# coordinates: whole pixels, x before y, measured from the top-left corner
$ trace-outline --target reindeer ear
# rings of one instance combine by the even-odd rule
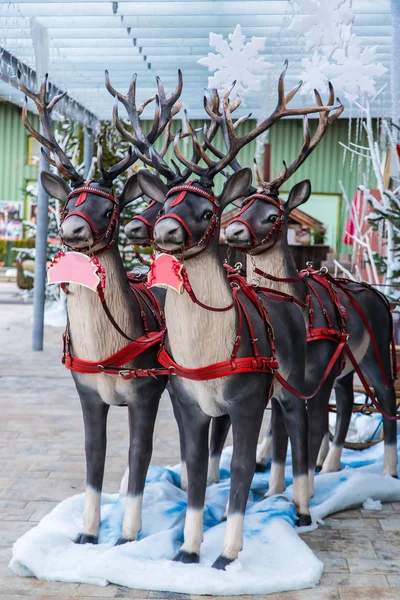
[[[250,168],[246,167],[232,174],[226,182],[222,192],[218,199],[222,209],[231,203],[239,198],[246,196],[251,185],[252,177],[252,173]]]
[[[121,210],[128,204],[134,200],[142,195],[142,191],[139,184],[138,179],[137,173],[132,174],[126,182],[121,194],[118,199],[119,203],[120,209]]]
[[[138,179],[141,189],[143,193],[159,203],[164,204],[166,195],[169,190],[166,184],[162,180],[151,173],[146,169],[141,169],[138,174]]]
[[[284,210],[289,213],[291,211],[307,201],[311,194],[311,183],[309,179],[307,179],[294,185],[289,194],[288,200],[286,202],[283,206]]]
[[[44,189],[48,195],[64,203],[66,202],[68,196],[71,191],[71,189],[65,181],[59,176],[53,173],[46,171],[41,171],[41,183]]]

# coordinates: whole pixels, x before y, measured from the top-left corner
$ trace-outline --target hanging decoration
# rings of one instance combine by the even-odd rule
[[[266,38],[253,36],[250,42],[246,42],[246,37],[242,32],[242,27],[238,23],[233,34],[228,35],[229,42],[224,39],[223,35],[210,32],[209,42],[211,47],[215,48],[218,54],[208,53],[207,57],[202,58],[197,61],[200,65],[207,67],[214,74],[208,78],[208,89],[226,90],[236,80],[235,92],[242,98],[246,98],[251,93],[261,91],[261,79],[257,78],[255,73],[261,74],[273,66],[258,54],[265,49]]]
[[[297,33],[304,33],[307,50],[314,50],[312,57],[302,59],[303,70],[301,76],[303,83],[301,94],[307,94],[317,87],[321,91],[326,91],[330,80],[337,93],[347,99],[349,103],[361,100],[367,95],[371,98],[376,94],[376,79],[382,76],[387,70],[382,64],[377,62],[376,58],[377,46],[362,48],[360,39],[353,31],[353,26],[355,15],[352,9],[352,0],[294,0],[293,4],[295,12],[288,30]]]

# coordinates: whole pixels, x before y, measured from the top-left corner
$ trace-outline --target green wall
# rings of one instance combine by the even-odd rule
[[[21,117],[21,108],[7,102],[0,102],[0,201],[20,201],[25,202],[25,194],[24,192],[27,180],[36,178],[37,170],[34,166],[28,166],[28,135],[22,122]],[[37,126],[37,117],[31,115],[32,122]]]

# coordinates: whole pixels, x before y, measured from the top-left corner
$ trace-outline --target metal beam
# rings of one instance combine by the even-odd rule
[[[18,90],[17,80],[18,72],[21,72],[24,80],[29,81],[29,85],[37,89],[37,80],[35,71],[20,61],[6,50],[2,50],[1,62],[7,69],[2,68],[0,75],[1,79]],[[82,105],[67,95],[64,99],[60,101],[57,107],[58,112],[65,115],[72,120],[79,123],[84,126],[88,126],[97,130],[98,126],[98,118]],[[50,82],[49,83],[49,92],[52,97],[64,92]]]

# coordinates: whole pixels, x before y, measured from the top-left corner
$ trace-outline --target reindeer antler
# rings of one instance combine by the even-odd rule
[[[331,106],[324,106],[317,101],[317,106],[300,108],[288,108],[289,103],[300,89],[302,82],[300,82],[291,90],[285,95],[284,81],[288,66],[288,61],[285,61],[284,68],[280,76],[278,84],[278,102],[276,107],[272,114],[255,128],[246,134],[240,137],[236,136],[235,129],[235,125],[232,119],[232,113],[240,101],[237,100],[231,104],[229,98],[231,92],[236,82],[225,93],[223,97],[223,122],[225,141],[228,150],[226,155],[218,161],[207,160],[202,156],[206,163],[207,167],[201,167],[192,163],[180,153],[177,140],[174,147],[176,155],[181,162],[200,176],[202,183],[210,186],[215,175],[227,167],[234,160],[240,149],[273,126],[277,121],[286,116],[305,115],[313,113],[330,111],[335,107]],[[212,120],[218,123],[221,119],[221,115],[210,107],[210,103],[205,102],[205,108]]]
[[[304,162],[321,140],[326,132],[329,125],[333,122],[342,114],[344,107],[337,98],[340,105],[330,117],[329,115],[330,109],[319,113],[319,124],[312,138],[311,138],[308,120],[306,116],[304,118],[304,140],[303,145],[297,157],[288,167],[283,160],[284,167],[280,175],[270,182],[263,182],[256,167],[255,173],[257,181],[261,187],[269,193],[276,193],[279,189],[294,173]],[[334,90],[332,85],[329,81],[329,95],[328,104],[332,105],[334,101]],[[314,90],[317,105],[323,108],[323,103],[320,95],[317,90]]]
[[[155,110],[152,128],[149,134],[146,136],[143,131],[141,126],[139,117],[143,110],[150,100],[145,101],[137,110],[135,104],[136,82],[136,73],[133,77],[126,95],[121,94],[111,85],[108,73],[106,70],[106,86],[108,90],[116,99],[113,110],[113,117],[114,125],[122,136],[135,146],[134,152],[136,157],[141,159],[146,165],[155,166],[153,162],[157,163],[157,170],[166,177],[171,180],[177,176],[169,167],[163,158],[163,155],[158,154],[152,149],[152,144],[162,133],[169,125],[173,116],[179,112],[181,108],[181,104],[178,100],[182,91],[182,74],[180,70],[178,72],[178,84],[173,94],[167,99],[161,80],[157,76],[157,84],[158,92],[155,98]],[[124,105],[132,125],[133,133],[130,133],[124,126],[118,115],[118,101]]]
[[[45,75],[40,86],[38,93],[35,93],[26,86],[21,80],[21,74],[19,71],[18,76],[18,87],[25,95],[25,100],[22,110],[22,119],[26,128],[33,137],[39,141],[39,143],[50,151],[55,155],[55,161],[43,150],[43,155],[49,163],[56,166],[58,170],[65,178],[69,179],[74,187],[80,185],[84,182],[84,178],[78,173],[68,157],[59,145],[56,140],[52,127],[51,113],[57,104],[66,94],[66,92],[56,96],[49,102],[47,98],[48,92],[47,88],[48,74]],[[35,103],[45,135],[43,135],[34,128],[30,122],[28,116],[28,97]]]

